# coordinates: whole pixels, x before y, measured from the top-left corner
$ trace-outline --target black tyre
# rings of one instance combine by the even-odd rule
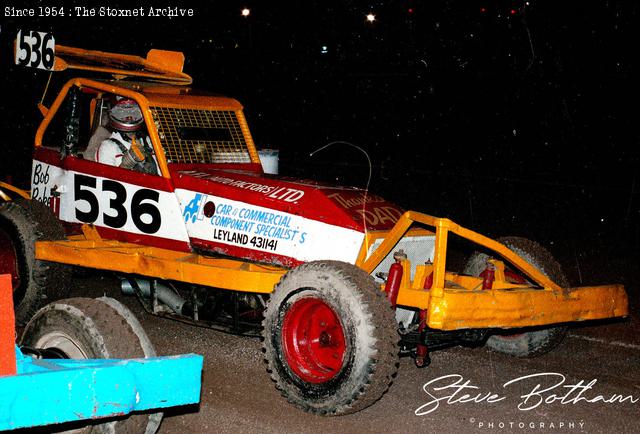
[[[267,307],[263,323],[264,352],[271,376],[284,397],[303,410],[316,414],[335,415],[354,413],[374,403],[388,390],[398,369],[397,327],[391,305],[370,276],[353,265],[335,261],[321,261],[304,264],[286,274],[276,287]]]
[[[559,345],[566,334],[567,328],[563,326],[531,329],[519,329],[516,334],[513,330],[500,331],[490,336],[486,343],[487,347],[497,352],[519,357],[533,357],[547,353]],[[559,263],[554,259],[552,254],[538,243],[521,237],[504,237],[497,240],[512,250],[564,289],[570,285]],[[469,259],[464,270],[464,274],[478,276],[485,268],[488,255],[476,251]]]
[[[156,356],[155,350],[144,330],[131,311],[115,299],[104,297],[96,299],[84,298],[73,298],[62,300],[49,304],[38,311],[26,326],[19,345],[35,349],[46,349],[48,354],[54,354],[61,358],[80,359],[92,359],[113,358],[118,359],[152,357]],[[162,413],[154,414],[135,414],[125,419],[111,420],[105,423],[89,425],[68,432],[87,434],[108,433],[152,434],[156,432],[162,419]]]
[[[14,201],[6,202],[0,205],[0,274],[11,274],[13,288],[16,322],[23,326],[35,312],[44,302],[66,297],[68,278],[70,274],[69,268],[64,265],[35,260],[35,242],[39,240],[54,240],[63,239],[65,235],[62,226],[52,213],[49,208],[37,201],[18,199]]]

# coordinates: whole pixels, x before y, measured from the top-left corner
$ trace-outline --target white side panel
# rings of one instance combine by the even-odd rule
[[[294,258],[300,261],[325,260],[337,260],[354,263],[357,257],[365,235],[357,231],[328,224],[296,215],[211,195],[207,195],[188,190],[176,189],[176,195],[179,200],[187,230],[190,237]],[[211,203],[210,207],[215,207],[215,213],[209,217],[204,216],[206,203]]]
[[[75,223],[92,223],[99,226],[135,234],[146,235],[188,242],[188,237],[184,225],[179,205],[174,193],[144,187],[108,178],[64,170],[40,161],[34,160],[32,172],[32,197],[48,204],[52,201],[52,191],[59,193],[59,218],[64,221]]]

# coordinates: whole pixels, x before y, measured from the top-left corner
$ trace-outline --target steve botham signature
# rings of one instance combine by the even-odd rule
[[[520,398],[517,408],[522,411],[529,411],[535,409],[544,404],[558,403],[562,405],[583,403],[626,404],[637,404],[640,398],[629,395],[612,394],[606,396],[593,393],[593,389],[598,379],[593,379],[587,383],[584,379],[574,384],[566,384],[566,377],[559,373],[546,372],[523,376],[508,381],[501,386],[506,389],[517,384],[526,389],[528,385],[534,385],[518,398]],[[460,374],[450,374],[430,380],[422,388],[429,398],[427,402],[414,411],[417,416],[422,416],[434,412],[441,404],[486,403],[494,403],[506,400],[507,396],[492,392],[481,392],[479,386],[474,385]]]

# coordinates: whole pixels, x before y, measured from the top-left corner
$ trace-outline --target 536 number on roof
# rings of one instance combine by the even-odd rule
[[[19,30],[17,35],[15,47],[15,64],[22,66],[33,67],[46,70],[52,70],[55,60],[55,41],[53,35],[49,33]]]

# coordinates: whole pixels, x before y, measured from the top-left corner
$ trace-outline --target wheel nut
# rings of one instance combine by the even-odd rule
[[[324,332],[323,331],[320,335],[319,340],[321,346],[328,346],[331,342],[331,337],[328,333]]]

